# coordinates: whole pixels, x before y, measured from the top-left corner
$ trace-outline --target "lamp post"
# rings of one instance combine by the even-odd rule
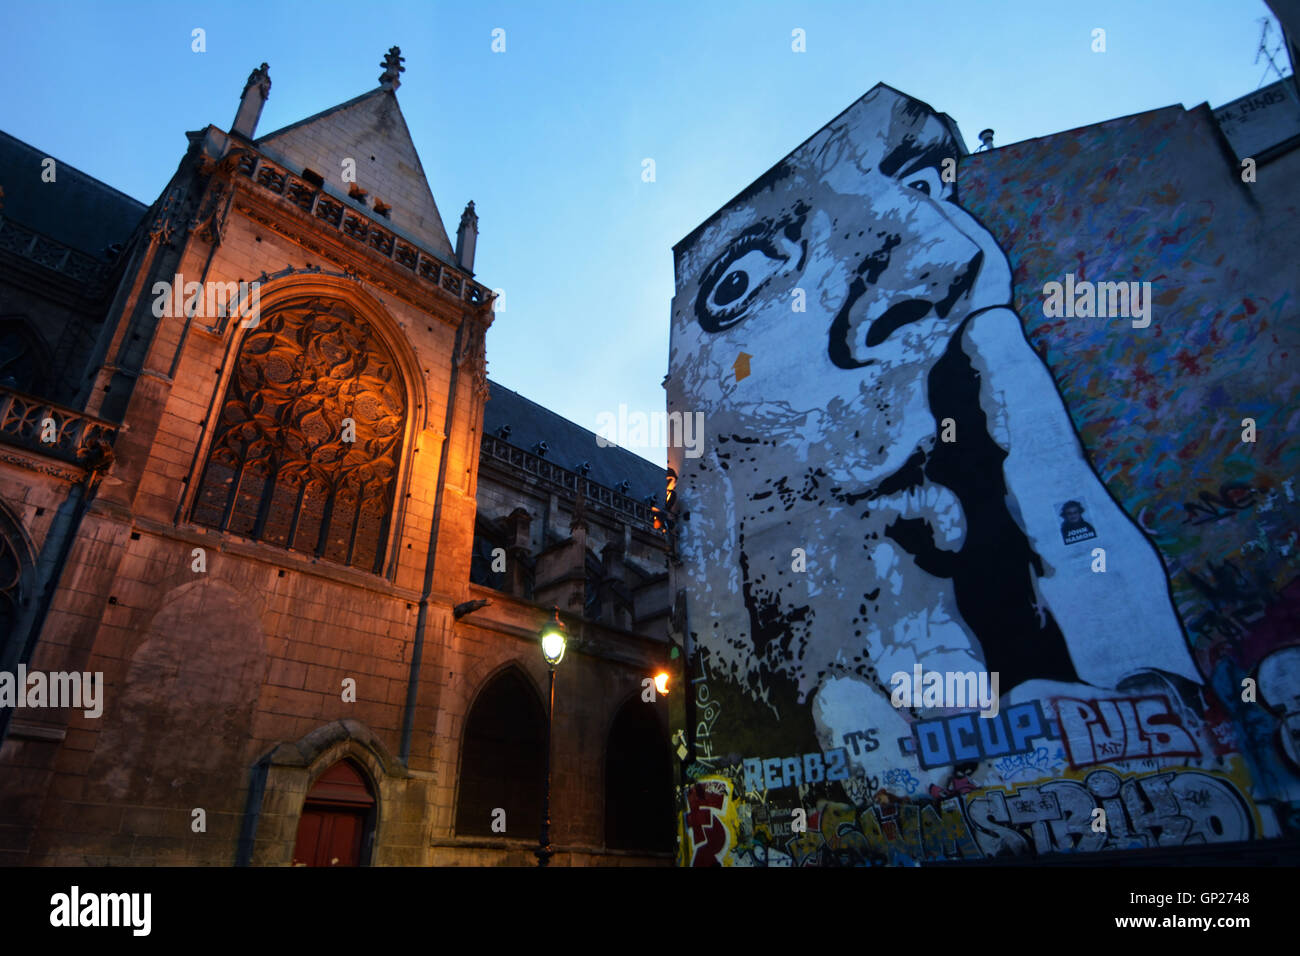
[[[538,859],[538,866],[547,866],[553,853],[549,838],[550,815],[549,807],[551,735],[554,710],[556,668],[564,656],[567,642],[566,630],[558,615],[558,608],[555,608],[553,621],[547,623],[540,632],[539,640],[543,656],[549,668],[549,698],[545,744],[545,782],[542,823],[538,850],[533,851]]]

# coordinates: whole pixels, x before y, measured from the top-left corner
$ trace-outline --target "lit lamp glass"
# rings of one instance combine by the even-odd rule
[[[543,628],[540,638],[541,647],[544,658],[549,666],[553,668],[559,664],[563,657],[565,652],[567,641],[564,625],[560,622],[557,611],[554,621],[549,623]]]
[[[654,682],[657,693],[661,695],[667,695],[669,691],[668,687],[669,675],[666,671],[660,671],[655,675]]]

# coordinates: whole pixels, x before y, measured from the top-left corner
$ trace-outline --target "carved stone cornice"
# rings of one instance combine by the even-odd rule
[[[298,217],[287,215],[280,209],[251,199],[242,190],[236,194],[233,204],[236,210],[255,223],[334,264],[345,277],[362,281],[412,305],[426,313],[435,315],[451,325],[456,319],[446,307],[434,308],[434,302],[452,304],[440,296],[421,295],[409,280],[404,282],[392,270],[371,267],[351,249],[305,223]]]
[[[235,192],[234,204],[240,212],[277,234],[333,262],[345,271],[351,270],[371,284],[429,313],[431,304],[455,302],[480,314],[490,311],[492,293],[461,270],[335,194],[250,149],[241,149],[231,181]],[[436,310],[446,321],[457,321],[442,308]]]
[[[10,464],[27,471],[43,474],[75,484],[81,482],[86,473],[80,469],[63,466],[31,456],[24,455],[5,450],[0,448],[0,462]]]

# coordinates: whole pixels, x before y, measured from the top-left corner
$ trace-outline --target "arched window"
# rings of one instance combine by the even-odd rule
[[[455,832],[466,835],[494,835],[520,839],[536,839],[539,835],[543,794],[545,731],[546,717],[536,693],[522,675],[512,668],[499,675],[478,695],[467,720],[462,753]],[[492,829],[497,809],[505,811],[505,831]]]
[[[33,395],[44,397],[48,388],[49,358],[46,350],[24,317],[0,316],[0,386]]]
[[[363,772],[346,758],[334,764],[314,784],[306,797],[298,828],[293,858],[294,866],[358,866],[367,863],[373,839],[375,799]]]
[[[0,503],[0,667],[11,666],[17,662],[22,650],[18,625],[31,597],[33,565],[21,526],[7,506]]]
[[[671,756],[665,735],[654,712],[655,705],[635,698],[622,707],[615,719],[607,745],[605,790],[606,804],[606,845],[611,848],[650,851],[671,851],[674,846],[675,816]]]
[[[382,570],[407,414],[405,393],[396,361],[374,328],[339,301],[313,296],[290,300],[269,311],[244,339],[220,412],[192,512],[194,522],[374,572]]]
[[[507,570],[496,570],[503,565],[500,559],[510,543],[505,535],[496,524],[480,515],[476,517],[470,570],[470,582],[510,594],[510,577]]]

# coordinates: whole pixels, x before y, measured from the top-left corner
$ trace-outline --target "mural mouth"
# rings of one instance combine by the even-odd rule
[[[889,308],[869,326],[866,334],[865,343],[867,347],[873,347],[883,342],[897,329],[925,317],[934,308],[930,301],[918,299],[908,299]]]

